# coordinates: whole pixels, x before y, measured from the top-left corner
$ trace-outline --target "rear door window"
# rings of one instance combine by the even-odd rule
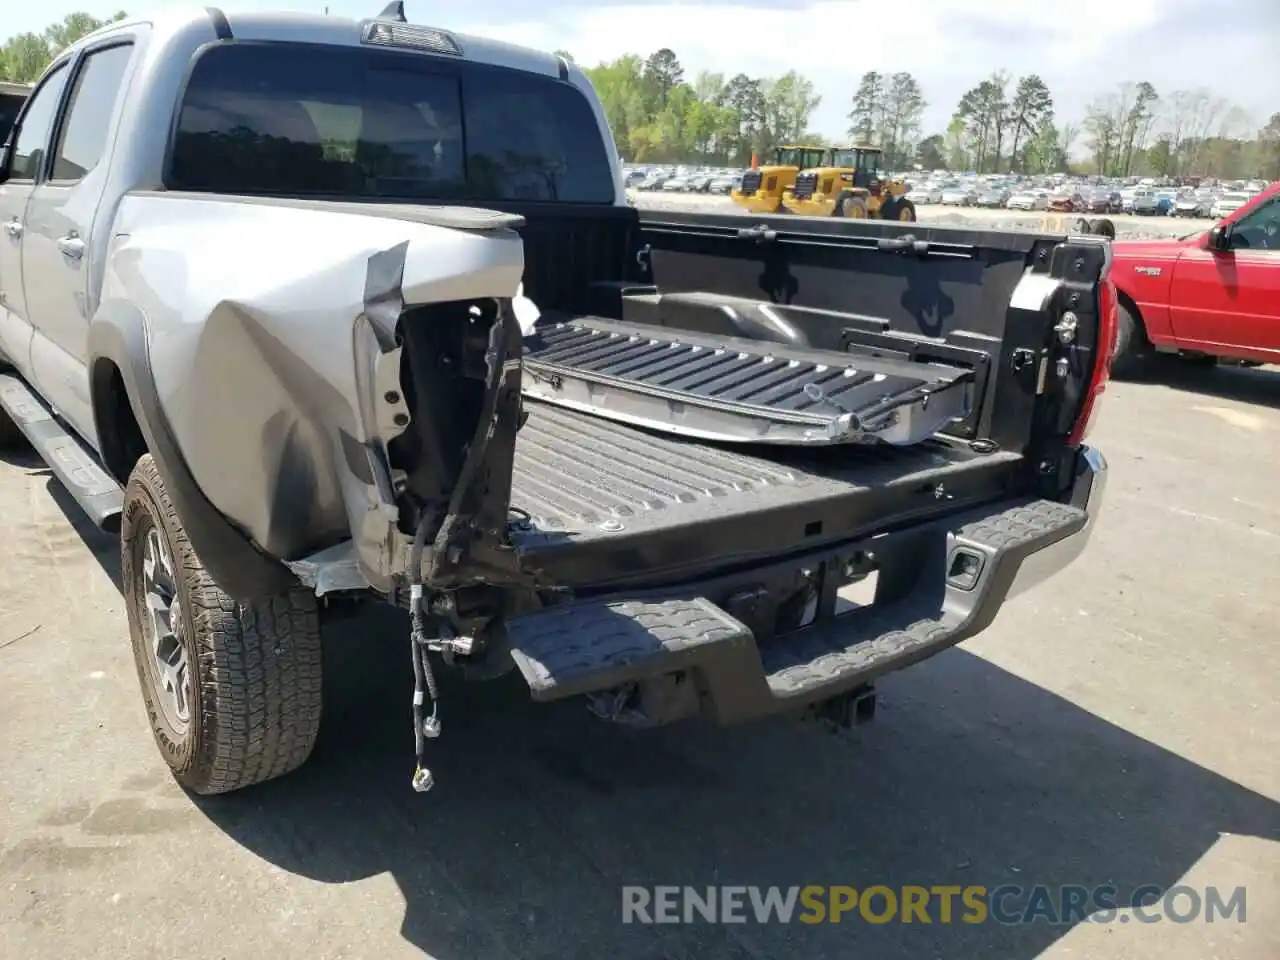
[[[67,117],[63,124],[50,178],[55,181],[78,181],[97,166],[105,153],[109,129],[133,49],[132,44],[121,44],[90,52],[79,69],[72,93]]]
[[[233,43],[209,48],[196,62],[184,98],[172,148],[167,183],[171,189],[224,193],[431,201],[529,200],[612,204],[615,188],[605,143],[588,100],[572,85],[549,77],[417,54],[319,45]]]

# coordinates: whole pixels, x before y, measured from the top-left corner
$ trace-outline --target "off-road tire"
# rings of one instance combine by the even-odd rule
[[[1111,375],[1118,380],[1134,379],[1142,376],[1149,368],[1154,352],[1147,338],[1140,322],[1124,304],[1117,304],[1117,328],[1116,347],[1111,366]]]
[[[836,208],[837,216],[850,219],[868,219],[868,206],[866,201],[863,197],[856,195],[850,195],[840,199]]]
[[[175,778],[186,790],[203,795],[227,793],[286,774],[301,766],[313,750],[321,719],[321,642],[316,598],[302,588],[253,605],[239,604],[214,583],[191,546],[150,454],[137,462],[126,487],[121,529],[122,580],[134,657],[147,715],[158,747]],[[189,720],[181,731],[166,718],[153,677],[155,671],[142,558],[146,536],[154,527],[167,545],[184,616],[176,638],[185,646],[190,675],[188,691]]]

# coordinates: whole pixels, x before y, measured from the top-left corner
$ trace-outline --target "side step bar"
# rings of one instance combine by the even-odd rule
[[[97,527],[110,532],[118,532],[123,506],[123,490],[113,477],[104,469],[95,456],[70,430],[61,424],[47,405],[19,378],[11,374],[0,374],[0,405],[27,438],[35,450]]]
[[[1036,554],[1070,563],[1089,534],[1089,516],[1084,508],[1045,500],[975,511],[945,522],[930,533],[917,585],[901,597],[844,615],[830,616],[794,632],[759,644],[749,627],[703,596],[572,602],[513,619],[506,624],[513,657],[536,700],[555,700],[579,694],[602,694],[620,706],[627,701],[656,705],[657,709],[640,708],[652,725],[706,711],[719,723],[734,723],[817,703],[872,683],[880,676],[918,662],[985,629],[1014,588],[1024,562]]]

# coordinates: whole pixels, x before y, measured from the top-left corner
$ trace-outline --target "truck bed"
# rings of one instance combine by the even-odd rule
[[[514,536],[527,568],[539,569],[557,582],[578,585],[656,584],[695,572],[816,547],[999,498],[1017,485],[1023,458],[1014,452],[975,452],[967,443],[942,438],[912,447],[806,449],[735,445],[731,448],[647,431],[525,398],[528,419],[518,435],[512,497],[516,515],[525,519]]]

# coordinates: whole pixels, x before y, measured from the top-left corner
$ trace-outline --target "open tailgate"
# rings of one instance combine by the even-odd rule
[[[591,317],[544,321],[525,345],[525,394],[543,401],[627,423],[714,441],[812,445],[848,443],[916,444],[953,422],[968,415],[973,403],[973,371],[938,363],[839,352]]]

